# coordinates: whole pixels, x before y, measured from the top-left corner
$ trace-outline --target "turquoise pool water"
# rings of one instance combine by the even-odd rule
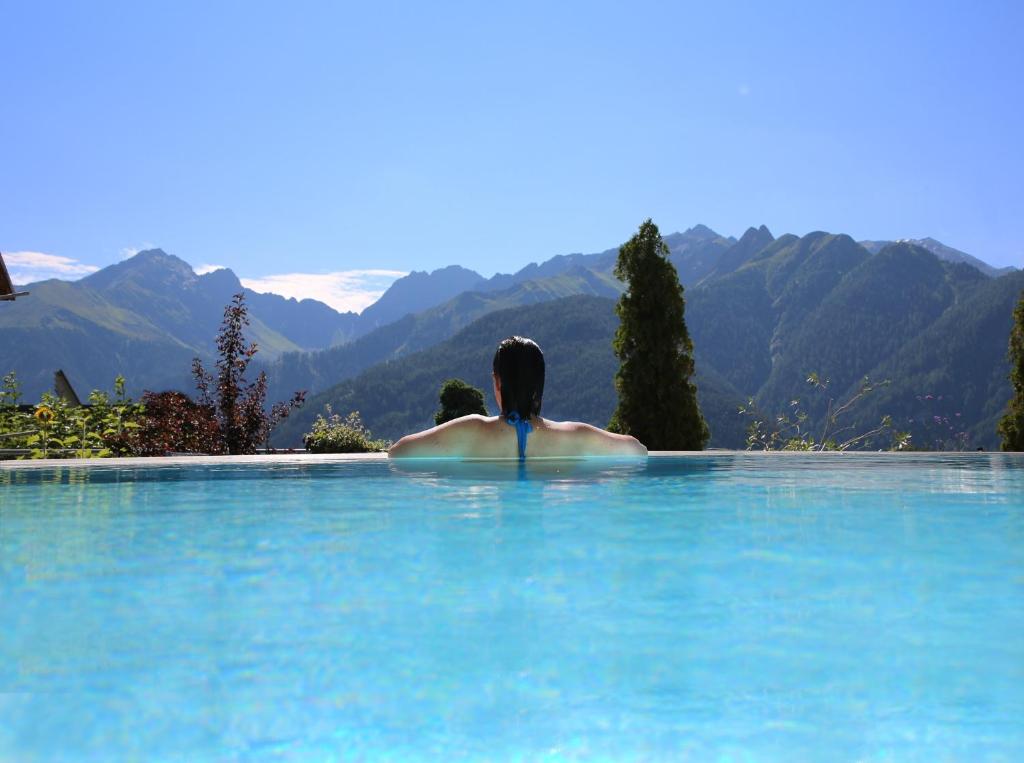
[[[723,454],[628,463],[473,464],[364,462],[305,464],[0,470],[0,760],[685,760],[1014,761],[1024,759],[1024,458],[1004,455],[922,456],[776,456]]]

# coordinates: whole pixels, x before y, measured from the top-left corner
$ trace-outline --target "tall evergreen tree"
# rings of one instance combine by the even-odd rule
[[[1002,438],[1002,451],[1024,451],[1024,293],[1023,291],[1014,312],[1014,323],[1010,334],[1008,355],[1011,367],[1010,378],[1013,390],[1013,396],[1009,403],[1007,411],[999,423],[998,431]]]
[[[628,285],[615,308],[621,321],[612,344],[621,365],[614,378],[619,402],[608,427],[611,431],[631,434],[652,450],[701,450],[709,438],[709,431],[698,405],[696,388],[691,379],[694,372],[693,346],[684,321],[684,295],[676,269],[668,259],[669,251],[654,223],[649,218],[640,227],[636,235],[620,248],[614,275]]]

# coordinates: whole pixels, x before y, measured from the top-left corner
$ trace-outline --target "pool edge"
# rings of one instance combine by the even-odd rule
[[[303,453],[290,453],[225,456],[191,456],[13,460],[0,460],[0,471],[64,467],[87,468],[136,467],[156,468],[161,467],[227,465],[321,464],[388,461],[387,453],[317,454]],[[930,451],[825,451],[819,452],[797,451],[762,451],[719,449],[700,451],[652,451],[647,456],[652,459],[668,458],[746,457],[755,458],[783,458],[800,457],[857,459],[867,457],[882,457],[903,460],[914,460],[918,457],[954,456],[960,457],[1001,455],[1005,456],[1022,455],[995,451],[986,452]]]

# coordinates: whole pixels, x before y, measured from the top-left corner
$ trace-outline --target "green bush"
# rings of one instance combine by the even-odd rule
[[[434,414],[435,425],[439,425],[458,418],[472,414],[487,415],[483,394],[481,390],[457,378],[451,378],[444,382],[439,395],[441,409]]]
[[[381,439],[373,440],[371,433],[362,422],[358,411],[351,412],[344,420],[327,405],[326,410],[327,416],[319,414],[314,422],[312,431],[304,435],[303,441],[307,450],[314,453],[361,453],[386,451],[390,446],[390,441]]]

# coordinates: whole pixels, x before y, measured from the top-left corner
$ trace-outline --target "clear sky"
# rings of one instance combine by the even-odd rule
[[[73,278],[144,247],[159,246],[197,266],[226,265],[248,279],[286,291],[334,290],[334,303],[362,304],[398,273],[461,264],[489,275],[561,253],[599,251],[622,243],[648,215],[667,233],[701,222],[729,236],[765,222],[775,234],[826,230],[874,239],[931,236],[997,265],[1024,265],[1024,43],[1024,4],[1018,2],[478,3],[29,2],[0,0],[0,251],[14,254],[14,278],[53,273]]]

